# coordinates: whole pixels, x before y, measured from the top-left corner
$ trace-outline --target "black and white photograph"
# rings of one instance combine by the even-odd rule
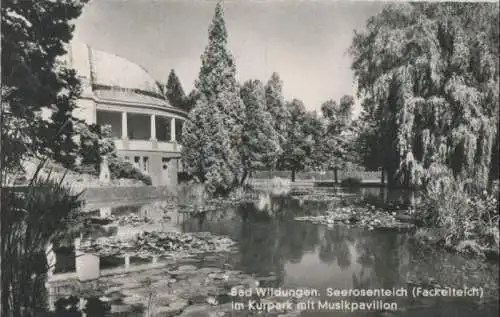
[[[1,0],[0,227],[0,317],[496,317],[499,313],[499,53],[499,1],[209,0]]]

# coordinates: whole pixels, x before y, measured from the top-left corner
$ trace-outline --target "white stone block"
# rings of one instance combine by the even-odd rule
[[[77,254],[76,261],[76,270],[79,281],[86,281],[98,279],[100,276],[100,260],[99,256],[92,254],[80,253],[82,254]]]

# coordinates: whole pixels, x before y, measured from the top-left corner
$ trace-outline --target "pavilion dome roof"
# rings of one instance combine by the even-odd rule
[[[91,47],[84,42],[74,41],[69,44],[66,59],[68,66],[74,69],[82,82],[83,86],[87,85],[95,96],[99,98],[130,102],[138,102],[169,106],[163,95],[157,82],[143,67],[123,57],[110,53],[98,50]]]

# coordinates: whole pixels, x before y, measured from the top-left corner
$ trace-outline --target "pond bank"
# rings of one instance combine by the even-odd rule
[[[498,248],[492,247],[486,247],[479,242],[478,239],[472,238],[459,241],[452,244],[446,242],[446,237],[447,233],[444,229],[429,227],[420,227],[415,233],[415,240],[423,246],[431,247],[437,249],[442,249],[471,258],[478,258],[497,263],[499,262],[500,256]]]
[[[170,188],[161,186],[154,186],[140,185],[142,186],[100,187],[81,188],[75,187],[71,189],[76,193],[81,193],[81,199],[84,203],[82,207],[84,212],[86,212],[102,208],[109,208],[127,205],[139,205],[158,200],[173,200],[177,197],[177,193]],[[21,186],[11,187],[15,192],[24,192],[28,190],[28,187]]]

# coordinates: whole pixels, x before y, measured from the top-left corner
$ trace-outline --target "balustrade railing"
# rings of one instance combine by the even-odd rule
[[[381,181],[381,171],[368,171],[346,170],[337,170],[337,178],[339,182],[346,179],[351,178],[358,178],[364,181]],[[335,171],[311,171],[309,172],[296,172],[295,177],[296,180],[325,181],[335,181]],[[258,179],[287,178],[291,178],[291,171],[256,171],[253,176],[253,178]]]

